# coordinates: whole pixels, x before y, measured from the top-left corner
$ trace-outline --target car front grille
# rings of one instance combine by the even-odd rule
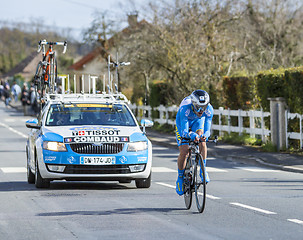
[[[122,151],[124,146],[124,143],[104,143],[101,145],[95,145],[92,143],[79,143],[75,144],[70,144],[71,150],[77,153],[84,154],[114,154],[118,153]]]
[[[95,166],[81,165],[67,165],[64,171],[65,174],[124,174],[131,173],[129,166],[131,165],[125,164],[123,165],[104,165],[100,166],[94,165]]]

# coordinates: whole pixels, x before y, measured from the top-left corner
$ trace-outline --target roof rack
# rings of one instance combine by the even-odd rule
[[[73,75],[73,79],[70,78],[70,75],[59,75],[59,79],[62,81],[56,81],[54,84],[55,93],[49,93],[45,94],[44,101],[62,101],[64,102],[73,100],[74,101],[94,100],[106,102],[122,102],[130,104],[130,102],[125,95],[118,91],[118,66],[126,66],[130,64],[129,62],[118,62],[118,54],[117,52],[116,62],[110,61],[110,54],[108,57],[108,76],[107,93],[106,90],[106,82],[105,75],[103,75],[103,91],[97,90],[97,82],[102,80],[99,76],[83,75]],[[116,71],[116,83],[113,83],[113,78],[110,72],[110,66],[114,67]],[[113,90],[113,86],[114,84],[115,92]],[[74,87],[71,90],[71,85]]]
[[[129,104],[130,102],[125,95],[121,93],[111,94],[106,93],[96,94],[86,94],[88,93],[81,94],[83,93],[60,94],[56,93],[58,94],[46,94],[46,101],[58,101],[62,102],[75,101],[90,101],[92,100],[100,102],[113,103],[121,103],[121,102]]]
[[[81,74],[83,75],[73,75],[73,80],[71,81],[70,75],[63,75],[59,76],[60,81],[56,83],[55,93],[49,93],[45,94],[44,99],[46,101],[60,101],[64,102],[69,101],[78,101],[93,100],[107,102],[121,102],[125,103],[130,104],[130,102],[125,95],[118,91],[116,84],[115,87],[116,92],[112,92],[112,88],[107,85],[108,89],[108,92],[105,91],[105,74],[103,77],[103,91],[97,90],[97,82],[102,80],[99,76],[95,76],[87,75]]]

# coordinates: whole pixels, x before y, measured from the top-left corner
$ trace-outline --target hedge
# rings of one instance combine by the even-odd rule
[[[254,95],[253,96],[254,88],[254,82],[252,78],[244,76],[237,76],[235,77],[224,77],[223,80],[224,103],[225,106],[230,108],[233,109],[244,109],[242,110],[250,109],[253,101]]]
[[[279,97],[284,97],[290,110],[290,112],[303,114],[303,66],[301,67],[291,68],[285,69],[281,68],[277,69],[272,69],[260,72],[253,76],[240,76],[224,77],[223,82],[223,93],[225,101],[224,102],[225,106],[234,109],[258,108],[262,107],[264,111],[270,111],[270,103],[268,98]]]

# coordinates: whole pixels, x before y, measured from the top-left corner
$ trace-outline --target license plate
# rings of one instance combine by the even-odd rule
[[[115,158],[116,157],[87,157],[85,156],[80,158],[80,164],[89,165],[107,165],[114,164],[116,163]]]

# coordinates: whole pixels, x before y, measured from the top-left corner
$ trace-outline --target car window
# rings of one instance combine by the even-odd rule
[[[126,106],[122,104],[100,104],[82,103],[77,104],[52,104],[49,109],[45,125],[48,126],[53,126],[76,125],[108,125],[131,126],[136,126],[136,123],[130,112]]]

